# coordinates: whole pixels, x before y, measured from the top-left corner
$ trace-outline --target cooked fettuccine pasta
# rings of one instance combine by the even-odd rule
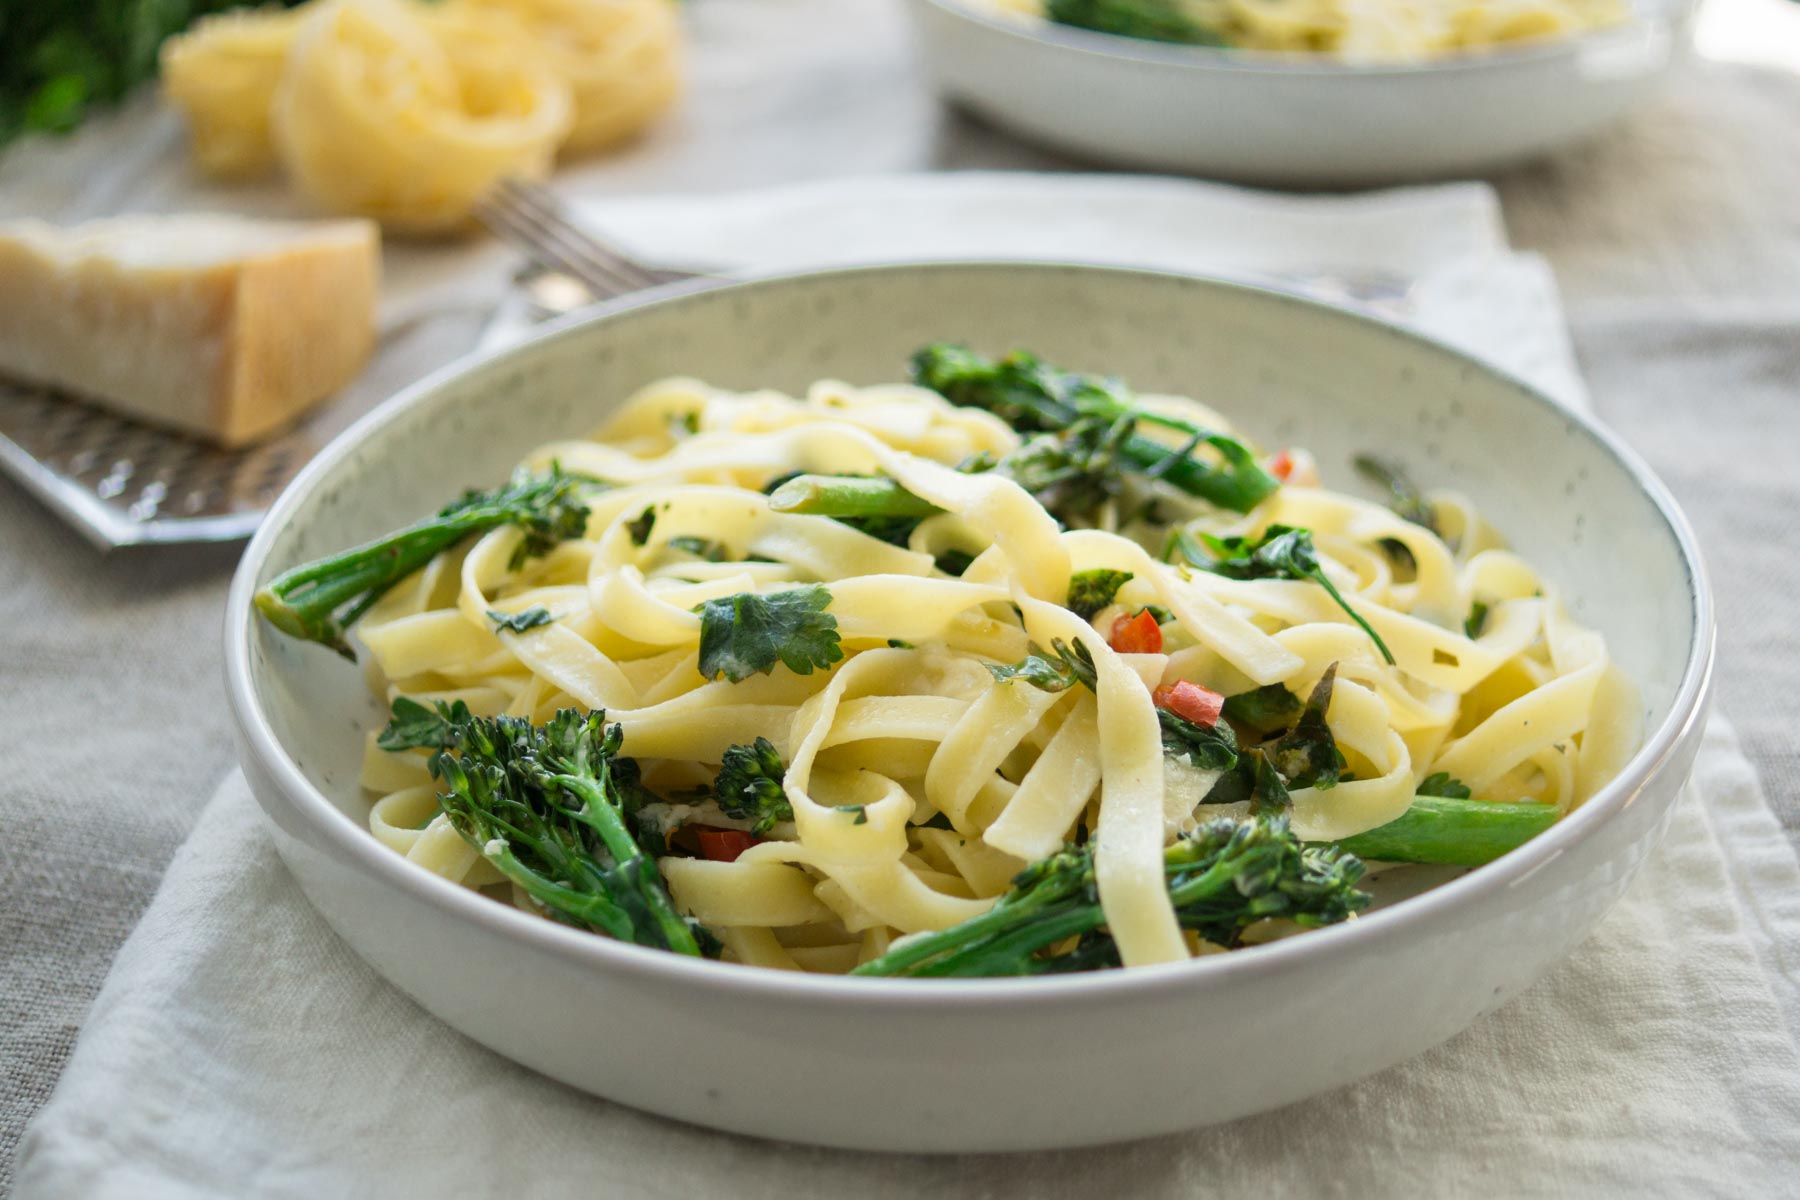
[[[537,911],[650,944],[678,946],[577,912],[537,823],[580,811],[568,754],[552,749],[558,712],[616,727],[605,791],[683,920],[729,960],[822,972],[990,974],[1169,962],[1344,918],[1360,907],[1357,858],[1474,865],[1510,849],[1592,795],[1635,749],[1634,698],[1597,633],[1574,623],[1554,586],[1511,551],[1461,494],[1418,495],[1392,467],[1374,463],[1399,509],[1325,487],[1304,451],[1261,457],[1207,406],[1049,369],[1023,355],[996,362],[937,346],[916,361],[921,386],[817,383],[803,396],[725,392],[688,378],[654,383],[631,398],[590,438],[545,445],[522,465],[513,490],[549,487],[584,508],[558,533],[547,508],[446,544],[357,616],[370,680],[397,718],[380,739],[371,732],[363,773],[375,836],[420,866]],[[1280,886],[1239,880],[1219,899],[1193,861],[1224,878],[1261,837]],[[284,629],[331,642],[340,626],[315,623],[278,579],[264,610]],[[497,800],[454,768],[494,753]],[[605,875],[636,855],[575,838]],[[444,730],[488,727],[511,751]]]
[[[1058,23],[1151,40],[1289,54],[1319,55],[1364,64],[1414,62],[1570,37],[1627,22],[1631,9],[1625,0],[975,0],[980,6],[1007,17],[1045,18]]]

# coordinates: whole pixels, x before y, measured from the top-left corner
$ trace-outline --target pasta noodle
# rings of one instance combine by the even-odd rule
[[[676,11],[672,0],[462,0],[472,7],[507,12],[524,23],[545,51],[548,65],[571,86],[574,114],[563,148],[565,153],[578,154],[604,148],[638,132],[673,103],[680,91],[680,45]]]
[[[1564,38],[1626,22],[1630,11],[1624,0],[1176,0],[1166,6],[1173,16],[1207,32],[1208,39],[1236,49],[1327,56],[1354,63],[1395,63],[1425,60],[1531,42]],[[1047,0],[981,0],[984,7],[1010,17],[1045,17]]]
[[[296,9],[235,13],[209,19],[166,44],[163,53],[164,92],[189,118],[196,164],[213,175],[247,176],[279,164],[312,199],[326,209],[374,217],[399,231],[436,232],[465,222],[475,199],[503,175],[542,176],[557,156],[601,149],[635,134],[669,108],[680,91],[680,36],[673,0],[314,0]]]
[[[370,215],[401,230],[432,231],[462,222],[477,197],[504,174],[538,177],[545,175],[572,117],[567,85],[534,61],[531,44],[517,27],[499,18],[455,9],[414,11],[395,0],[363,0],[324,7],[300,26],[275,96],[273,126],[283,162],[299,187],[330,210]]]
[[[1162,962],[1218,949],[1183,931],[1164,883],[1164,847],[1216,810],[1242,816],[1245,804],[1208,802],[1222,774],[1167,755],[1151,689],[1181,681],[1231,697],[1274,685],[1298,698],[1329,688],[1323,715],[1345,774],[1291,791],[1290,822],[1300,838],[1334,842],[1380,828],[1405,814],[1426,777],[1450,775],[1489,800],[1576,806],[1613,775],[1635,743],[1635,697],[1596,633],[1575,625],[1555,592],[1453,493],[1429,498],[1441,535],[1372,503],[1308,484],[1309,466],[1247,514],[1161,495],[1189,535],[1246,536],[1303,524],[1316,537],[1322,569],[1345,603],[1308,578],[1234,578],[1165,561],[1133,521],[1115,514],[1091,528],[1065,528],[1004,472],[956,470],[975,456],[1016,453],[1025,440],[999,419],[916,387],[817,383],[803,398],[724,391],[674,378],[638,392],[592,438],[544,446],[525,466],[588,473],[612,485],[591,497],[584,535],[534,559],[516,556],[523,532],[506,525],[440,557],[389,593],[359,626],[385,696],[450,700],[543,723],[560,708],[605,709],[659,804],[665,837],[693,827],[744,830],[705,790],[727,752],[764,738],[781,759],[791,815],[727,861],[672,855],[660,864],[675,904],[718,933],[729,959],[781,969],[842,972],[884,954],[904,936],[945,929],[988,911],[1021,869],[1080,836],[1092,839],[1098,898],[1125,966]],[[701,673],[704,602],[816,586],[828,589],[842,659],[802,674],[784,666],[734,682]],[[371,746],[362,779],[378,795],[370,819],[375,836],[419,865],[471,886],[507,893],[491,866],[452,831],[434,804],[421,753],[387,754]],[[832,517],[776,510],[765,490],[775,478],[802,471],[885,476],[942,511],[891,542]],[[1041,687],[994,670],[1059,641],[1091,655],[1093,686]],[[1084,616],[1069,607],[1072,574],[1126,572],[1110,603]],[[1156,650],[1119,643],[1118,620],[1159,611]],[[1224,423],[1192,401],[1145,399],[1219,429]],[[542,607],[545,620],[515,631],[495,620]]]
[[[226,12],[200,21],[188,34],[167,41],[160,56],[163,92],[189,116],[195,161],[204,172],[223,177],[252,176],[269,170],[277,162],[269,118],[284,62],[303,13],[291,10]]]

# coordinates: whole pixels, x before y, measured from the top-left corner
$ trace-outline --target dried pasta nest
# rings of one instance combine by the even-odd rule
[[[203,19],[188,35],[166,42],[160,59],[163,91],[189,117],[194,161],[205,173],[220,177],[245,177],[264,173],[275,165],[276,157],[270,129],[270,112],[284,62],[304,13],[296,10],[236,11]]]
[[[637,133],[672,105],[681,89],[680,35],[675,7],[667,0],[464,0],[467,5],[486,11],[503,11],[521,20],[546,50],[548,64],[571,85],[575,118],[562,150],[567,154],[599,150]]]
[[[368,0],[323,9],[302,24],[274,102],[274,130],[283,161],[297,184],[326,208],[370,215],[397,229],[424,233],[452,228],[465,220],[476,198],[503,175],[544,176],[572,118],[568,87],[554,72],[537,62],[522,28],[495,15],[457,8],[434,13],[386,0]]]
[[[435,233],[465,224],[475,199],[502,175],[536,177],[547,173],[559,152],[582,152],[618,143],[669,109],[681,87],[679,29],[671,0],[456,0],[430,5],[414,0],[318,0],[293,10],[241,13],[204,21],[164,49],[165,94],[189,117],[196,165],[211,175],[253,176],[279,163],[310,198],[327,211],[371,216],[397,231]]]

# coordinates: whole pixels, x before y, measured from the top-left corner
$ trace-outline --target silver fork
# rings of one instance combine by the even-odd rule
[[[665,269],[644,264],[600,238],[573,219],[561,201],[541,185],[514,177],[504,178],[477,201],[473,213],[492,232],[527,255],[538,269],[519,279],[532,303],[546,315],[566,312],[589,304],[672,282],[699,277],[699,273]]]

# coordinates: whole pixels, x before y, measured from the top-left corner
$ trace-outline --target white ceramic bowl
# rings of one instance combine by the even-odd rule
[[[1632,23],[1570,39],[1413,65],[1363,66],[1289,56],[1158,43],[985,11],[973,0],[909,0],[924,58],[942,94],[1001,128],[1060,151],[1121,165],[1288,186],[1359,186],[1482,173],[1599,129],[1640,102],[1687,49],[1694,0],[1650,0]]]
[[[334,441],[278,500],[237,571],[226,622],[228,681],[245,768],[285,858],[316,907],[358,953],[437,1016],[501,1053],[575,1086],[655,1112],[737,1132],[847,1147],[948,1152],[1070,1146],[1164,1133],[1273,1107],[1371,1073],[1446,1039],[1532,981],[1580,943],[1655,843],[1697,748],[1712,659],[1712,608],[1690,531],[1660,483],[1609,434],[1473,360],[1378,322],[1283,294],[1183,276],[1089,267],[989,263],[874,267],[774,277],[712,290],[669,290],[562,324],[517,347],[454,366],[412,387]],[[821,375],[868,383],[897,379],[916,345],[948,336],[994,351],[1026,346],[1071,367],[1119,372],[1143,388],[1193,393],[1239,418],[1261,441],[1310,445],[1330,480],[1351,485],[1350,455],[1375,448],[1408,464],[1426,486],[1454,482],[1570,595],[1579,619],[1599,628],[1644,693],[1650,738],[1617,780],[1571,817],[1517,852],[1416,899],[1293,940],[1166,967],[1029,980],[924,981],[803,976],[677,957],[557,926],[453,885],[406,862],[371,838],[357,778],[364,731],[382,718],[358,671],[319,647],[281,637],[251,616],[251,593],[279,570],[381,533],[434,508],[463,486],[491,484],[538,443],[591,429],[611,405],[644,382],[681,372],[727,386],[798,389]],[[1204,1038],[1207,1068],[1198,1076],[1174,1048]]]

